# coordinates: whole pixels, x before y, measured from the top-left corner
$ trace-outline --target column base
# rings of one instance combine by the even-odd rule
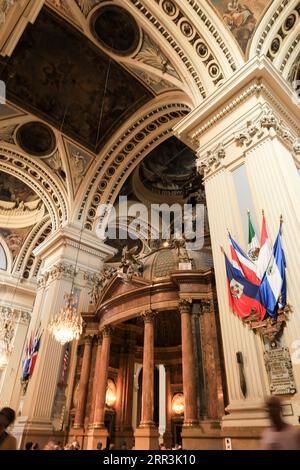
[[[159,446],[158,441],[159,435],[158,430],[153,424],[151,425],[144,424],[136,429],[134,434],[135,440],[135,450],[158,450]]]
[[[86,433],[86,450],[95,450],[97,449],[97,445],[100,441],[102,444],[102,449],[105,449],[107,446],[107,439],[109,435],[109,434],[106,428],[90,428]]]
[[[127,446],[127,449],[131,449],[134,445],[134,433],[132,428],[124,429],[121,432],[120,430],[116,430],[114,434],[115,435],[114,442],[116,449],[121,449],[121,447],[125,442]]]
[[[74,426],[70,431],[68,437],[68,442],[70,442],[76,440],[77,440],[80,446],[80,449],[84,449],[84,445],[85,431],[83,426]]]
[[[53,428],[52,422],[48,420],[30,421],[24,416],[20,416],[17,420],[14,426],[13,431],[14,436],[17,438],[17,447],[20,449],[24,449],[25,443],[28,442],[37,442],[41,450],[47,444],[50,439],[56,442],[60,441],[63,446],[66,433],[63,431],[54,431]]]
[[[219,423],[204,422],[197,426],[183,426],[181,435],[182,437],[182,448],[185,450],[223,450],[223,440],[221,436],[221,429]]]

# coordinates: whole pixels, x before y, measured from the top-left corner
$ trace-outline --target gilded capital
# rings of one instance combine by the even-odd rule
[[[150,322],[152,322],[154,318],[157,314],[157,312],[151,309],[148,309],[146,310],[140,314],[141,318],[143,319],[145,323]]]
[[[184,313],[189,313],[191,312],[192,300],[190,299],[182,298],[179,300],[178,307],[181,314]]]
[[[102,330],[101,328],[102,337],[104,337],[102,338],[109,337],[111,336],[113,332],[113,328],[110,326],[104,326]]]

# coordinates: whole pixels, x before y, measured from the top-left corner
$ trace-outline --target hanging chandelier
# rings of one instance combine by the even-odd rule
[[[49,325],[49,330],[53,335],[58,342],[63,345],[74,340],[75,339],[79,339],[82,333],[83,327],[83,321],[81,315],[77,312],[77,308],[75,306],[76,301],[72,292],[71,294],[65,294],[66,304],[61,310],[59,314],[52,319]]]

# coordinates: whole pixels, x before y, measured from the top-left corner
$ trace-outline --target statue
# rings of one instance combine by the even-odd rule
[[[96,305],[99,303],[100,297],[101,292],[105,286],[114,274],[116,272],[116,268],[115,268],[111,266],[105,266],[103,270],[100,274],[94,274],[91,279],[93,283],[92,288],[89,294],[91,298],[91,303]]]
[[[192,261],[192,260],[190,257],[186,248],[186,240],[183,238],[174,238],[173,241],[173,245],[177,250],[177,255],[180,263],[188,263]]]
[[[141,276],[143,272],[143,266],[142,262],[138,259],[138,255],[136,254],[138,250],[138,246],[134,246],[134,247],[130,249],[127,245],[123,247],[122,254],[120,269],[131,279],[134,275]]]

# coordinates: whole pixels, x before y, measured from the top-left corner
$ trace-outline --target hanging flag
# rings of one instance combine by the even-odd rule
[[[260,250],[260,246],[251,220],[250,212],[248,212],[248,247],[247,249],[249,258],[254,261],[258,260],[258,255]]]
[[[257,266],[256,272],[258,279],[262,279],[265,273],[271,258],[272,254],[272,249],[270,241],[268,235],[266,225],[266,220],[263,212],[262,229],[261,234],[260,249],[257,262],[256,264]]]
[[[27,381],[29,378],[29,370],[31,358],[32,341],[31,336],[30,336],[29,340],[27,337],[27,344],[25,350],[25,357],[23,361],[22,374],[22,379],[23,381]]]
[[[259,289],[260,293],[259,293],[262,304],[264,305],[268,313],[271,317],[275,317],[277,304],[279,302],[280,309],[286,305],[286,290],[285,267],[285,258],[281,243],[281,225],[280,227],[269,263]]]
[[[33,344],[32,350],[31,351],[31,355],[29,369],[29,378],[32,376],[35,366],[40,345],[40,344],[42,333],[40,335],[36,334],[35,337]]]
[[[229,233],[230,246],[232,261],[232,263],[235,269],[239,270],[242,275],[248,280],[254,284],[259,285],[260,281],[256,274],[256,264],[248,257],[234,240]]]
[[[244,318],[248,317],[254,310],[259,314],[262,319],[265,315],[266,310],[259,300],[258,297],[259,286],[252,283],[244,277],[239,270],[234,268],[224,252],[226,269],[228,290],[229,305],[233,312],[237,314],[239,317]]]
[[[60,383],[63,385],[64,385],[69,362],[70,350],[70,346],[68,343],[66,347],[64,353],[62,366]]]

